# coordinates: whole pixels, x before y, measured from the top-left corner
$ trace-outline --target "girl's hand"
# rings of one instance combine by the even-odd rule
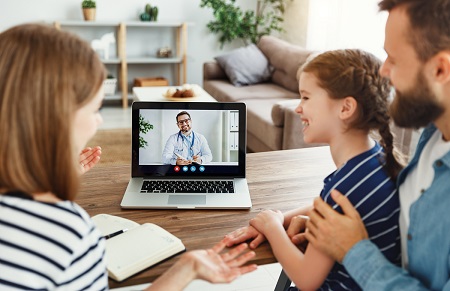
[[[250,220],[250,225],[254,227],[255,229],[261,233],[266,236],[267,232],[270,232],[271,228],[275,226],[279,226],[283,227],[284,217],[281,211],[277,210],[265,210],[261,212],[256,216],[256,217]]]

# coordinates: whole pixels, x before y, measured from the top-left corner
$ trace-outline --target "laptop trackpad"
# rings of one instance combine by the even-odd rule
[[[169,195],[168,204],[189,204],[202,205],[206,204],[206,195]]]

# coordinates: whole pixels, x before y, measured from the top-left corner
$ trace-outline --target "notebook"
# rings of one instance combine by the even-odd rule
[[[131,177],[121,203],[121,208],[142,209],[247,209],[252,206],[246,176],[246,107],[244,103],[198,102],[147,102],[137,101],[132,104],[132,130]]]

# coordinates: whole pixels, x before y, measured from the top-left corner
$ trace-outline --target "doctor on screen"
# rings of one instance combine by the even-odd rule
[[[204,164],[212,161],[212,154],[207,141],[204,136],[192,130],[192,122],[189,112],[183,111],[178,113],[176,117],[177,124],[179,131],[169,137],[164,148],[162,158],[164,164],[181,165],[188,165],[193,163]]]

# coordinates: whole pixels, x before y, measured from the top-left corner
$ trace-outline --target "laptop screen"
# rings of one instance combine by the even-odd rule
[[[162,177],[179,178],[194,177],[198,178],[227,177],[245,177],[246,131],[246,108],[244,103],[196,102],[134,102],[132,106],[132,177]]]

